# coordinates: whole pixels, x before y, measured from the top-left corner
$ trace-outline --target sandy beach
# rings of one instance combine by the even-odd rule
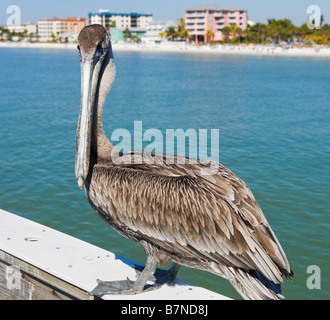
[[[131,43],[113,43],[113,50],[116,51],[141,52],[178,53],[193,53],[227,55],[239,55],[274,56],[315,57],[330,57],[330,48],[319,46],[311,48],[303,47],[299,48],[291,47],[284,48],[279,46],[245,45],[238,46],[230,45],[218,45],[214,46],[206,45],[199,46],[182,43],[167,43],[151,45]],[[71,44],[48,43],[24,43],[0,42],[0,48],[29,48],[52,49],[76,50],[76,44],[70,43]]]

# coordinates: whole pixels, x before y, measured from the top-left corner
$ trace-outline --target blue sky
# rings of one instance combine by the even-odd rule
[[[307,17],[306,10],[309,5],[317,5],[320,7],[326,22],[330,24],[330,0],[278,0],[274,1],[250,0],[168,0],[122,0],[118,1],[110,0],[58,0],[54,1],[36,0],[1,0],[0,7],[0,26],[5,24],[9,16],[6,11],[8,6],[13,5],[18,5],[21,10],[21,16],[22,22],[30,21],[35,22],[42,18],[50,18],[53,16],[57,16],[61,18],[66,18],[70,16],[83,17],[87,17],[88,12],[96,12],[101,8],[105,8],[111,11],[130,12],[151,12],[154,16],[154,20],[175,20],[183,16],[186,8],[199,4],[214,3],[230,5],[248,10],[248,19],[257,22],[267,22],[267,18],[274,18],[278,19],[287,17],[292,20],[295,24],[300,25],[305,22]]]

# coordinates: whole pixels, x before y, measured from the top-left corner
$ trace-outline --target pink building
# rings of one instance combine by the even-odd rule
[[[186,10],[185,20],[186,28],[188,31],[191,39],[196,42],[206,42],[210,40],[221,41],[225,38],[221,31],[222,28],[231,24],[235,24],[243,30],[247,29],[247,11],[243,9],[239,9],[234,7],[215,4],[204,5],[196,6]]]

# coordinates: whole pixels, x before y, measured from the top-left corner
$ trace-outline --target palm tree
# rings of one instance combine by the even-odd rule
[[[224,27],[221,29],[221,31],[225,36],[225,41],[228,41],[230,33],[231,33],[231,28],[228,26]]]
[[[299,28],[301,33],[305,39],[305,42],[310,42],[311,40],[311,36],[313,32],[314,31],[308,28],[306,23],[304,24]]]
[[[240,44],[240,38],[242,31],[242,29],[238,27],[235,23],[231,23],[229,29],[230,27],[230,32],[233,37],[233,38],[237,37]]]
[[[116,21],[111,21],[109,29],[116,28]]]
[[[32,33],[28,33],[27,37],[29,38],[29,42],[33,42],[32,41],[34,34]]]
[[[291,37],[292,41],[298,41],[299,43],[302,42],[302,33],[300,28],[294,25],[292,25],[291,29],[290,27],[290,32],[289,36]]]
[[[330,25],[328,24],[324,24],[322,27],[322,31],[325,36],[325,42],[328,43],[330,34]]]
[[[127,26],[126,29],[124,31],[124,35],[123,35],[125,43],[129,38],[130,40],[132,37],[132,33]]]
[[[4,36],[6,34],[5,30],[7,30],[3,27],[0,27],[0,41],[2,41],[6,40]]]
[[[237,36],[238,34],[238,41],[240,45],[241,42],[241,38],[243,31],[240,27],[237,26],[236,31]]]
[[[284,39],[288,40],[290,34],[291,34],[290,30],[293,26],[291,20],[287,19],[282,19],[278,20],[274,19],[268,19],[268,27],[271,35],[273,39],[273,41],[276,40],[280,43]]]
[[[178,20],[177,31],[177,35],[182,39],[186,39],[188,36],[189,35],[185,25],[185,19],[183,17]]]
[[[56,36],[53,32],[51,35],[52,40],[50,41],[53,42],[55,43],[56,41]]]
[[[157,35],[162,38],[163,38],[167,37],[167,33],[164,31],[165,32],[161,32]]]
[[[174,26],[171,26],[167,28],[166,33],[167,37],[172,41],[177,37],[177,31],[176,31]]]
[[[132,35],[130,39],[131,39],[132,42],[139,43],[141,42],[141,39],[136,35]]]
[[[324,23],[324,17],[322,13],[321,15],[320,21],[320,25],[321,29]]]
[[[262,45],[264,45],[264,41],[266,36],[267,36],[268,30],[269,32],[267,25],[260,23],[259,23],[255,25],[255,27],[257,31],[257,32],[261,39]]]
[[[206,40],[205,42],[208,42],[209,38],[211,38],[210,42],[211,41],[212,41],[214,34],[213,30],[209,29],[208,29],[205,34]]]

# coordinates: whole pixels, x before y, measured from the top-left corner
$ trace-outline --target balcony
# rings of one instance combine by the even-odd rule
[[[194,22],[197,21],[193,18],[186,18],[185,20],[186,24],[196,23]]]
[[[195,25],[186,25],[186,29],[189,30],[194,30],[195,29]]]
[[[186,23],[204,23],[205,19],[204,17],[200,18],[187,18],[185,19]]]
[[[185,17],[187,18],[194,17],[204,17],[205,15],[205,13],[203,12],[197,12],[195,13],[187,13]]]
[[[194,35],[205,35],[205,30],[198,30],[191,33]]]
[[[214,13],[214,17],[223,17],[223,13],[219,11]]]

